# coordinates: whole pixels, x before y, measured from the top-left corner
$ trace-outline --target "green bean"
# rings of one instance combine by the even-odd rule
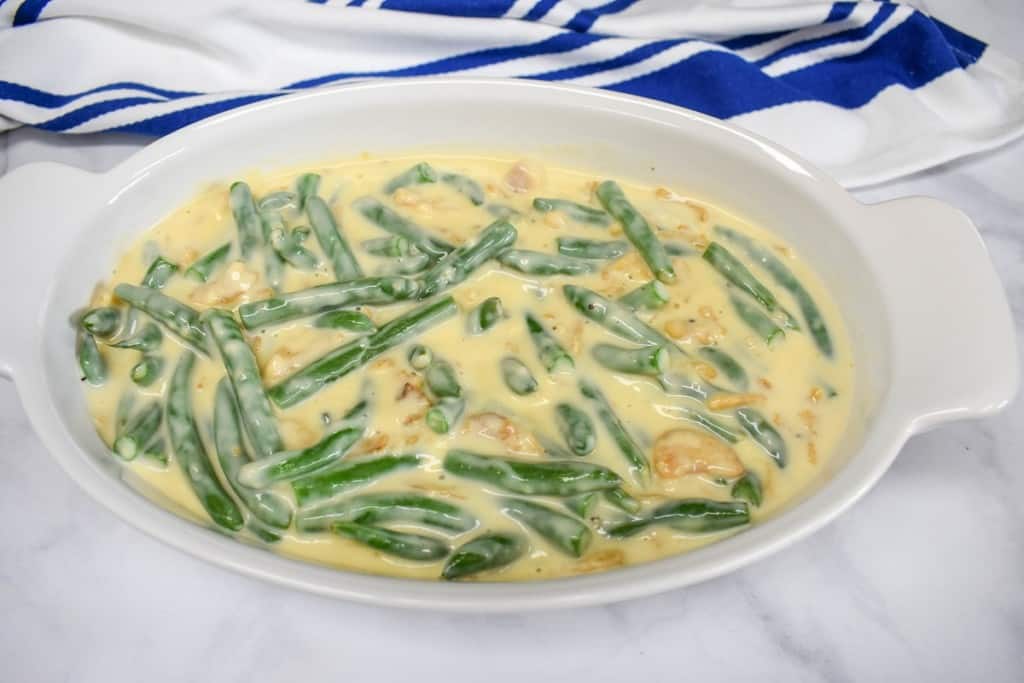
[[[414,344],[410,349],[407,355],[407,359],[412,367],[417,370],[423,370],[430,365],[433,360],[433,353],[426,347],[420,344]]]
[[[669,371],[657,378],[660,388],[669,396],[685,396],[703,402],[707,400],[713,388],[702,381],[696,380],[686,373],[675,371]]]
[[[317,238],[323,252],[331,264],[336,278],[341,282],[354,280],[363,276],[362,270],[346,240],[341,234],[332,212],[321,198],[314,195],[306,199],[305,209],[313,232]]]
[[[503,567],[514,562],[522,556],[526,549],[525,540],[517,534],[491,532],[477,537],[460,546],[448,560],[442,572],[442,577],[447,580],[456,580],[474,574]]]
[[[298,197],[297,204],[298,211],[305,211],[309,198],[318,194],[319,186],[321,178],[318,174],[311,173],[307,173],[298,177],[296,184],[296,188]]]
[[[91,309],[81,317],[79,324],[82,329],[93,336],[103,339],[112,337],[121,327],[124,316],[121,308],[108,306]]]
[[[621,538],[631,536],[655,524],[663,524],[684,533],[701,534],[717,532],[748,524],[750,520],[747,503],[735,501],[724,502],[705,499],[685,499],[666,503],[656,508],[649,516],[615,525],[605,530],[612,538]]]
[[[500,366],[503,379],[507,387],[514,393],[521,396],[530,394],[534,392],[538,389],[538,382],[525,364],[517,358],[508,356],[501,359]]]
[[[379,257],[394,258],[416,255],[421,253],[409,240],[401,236],[394,235],[394,236],[370,239],[362,242],[361,247],[368,253]]]
[[[260,212],[267,211],[279,211],[285,208],[296,205],[298,198],[296,193],[288,191],[277,191],[264,196],[258,203],[257,207]]]
[[[582,378],[579,382],[579,388],[582,395],[593,403],[599,418],[615,442],[620,451],[627,461],[634,476],[638,479],[645,478],[649,470],[649,465],[646,457],[617,415],[605,396],[598,386]]]
[[[229,242],[220,246],[209,252],[191,264],[184,274],[185,278],[201,282],[206,282],[209,278],[228,258],[231,248],[231,243]]]
[[[739,408],[734,412],[743,428],[751,437],[777,464],[781,468],[786,466],[788,459],[787,449],[784,439],[765,417],[756,410],[749,408]]]
[[[435,397],[441,398],[446,397],[461,397],[462,390],[454,367],[446,361],[435,356],[433,360],[424,370],[424,379],[427,387]]]
[[[542,364],[549,373],[553,373],[572,370],[576,365],[571,356],[560,344],[550,331],[531,313],[526,313],[525,318],[526,324],[529,335],[536,348],[538,356]]]
[[[384,186],[384,194],[392,194],[398,189],[417,184],[427,184],[437,182],[438,178],[436,171],[427,162],[420,162],[392,179]]]
[[[133,412],[135,399],[137,398],[137,393],[129,389],[123,392],[118,401],[115,411],[115,428],[114,437],[115,441],[118,436],[122,434],[131,417]]]
[[[181,339],[202,352],[207,353],[209,349],[207,335],[199,319],[199,313],[186,304],[150,288],[121,283],[115,287],[113,294],[131,306],[145,313],[172,332]]]
[[[364,278],[342,283],[331,283],[289,293],[268,299],[242,304],[238,310],[243,325],[250,330],[346,307],[361,305],[384,305],[415,298],[419,291],[419,283],[412,279],[394,276]]]
[[[167,394],[166,421],[172,449],[185,475],[203,507],[217,525],[229,530],[236,531],[242,527],[244,522],[241,512],[221,485],[214,471],[196,426],[190,393],[190,379],[196,355],[186,349],[180,357],[168,387]]]
[[[313,322],[314,327],[328,329],[339,329],[361,333],[373,332],[376,328],[372,320],[365,314],[355,310],[342,309],[321,314]]]
[[[458,309],[453,299],[449,296],[414,309],[388,322],[372,334],[359,338],[327,353],[274,386],[268,392],[271,399],[281,408],[290,407],[314,394],[328,384],[364,365],[383,353],[447,319],[455,315]]]
[[[155,350],[160,347],[163,340],[163,334],[158,326],[154,323],[148,322],[128,336],[109,341],[106,343],[113,347],[127,349],[138,350],[147,353]]]
[[[564,296],[573,307],[584,316],[624,339],[640,344],[661,346],[678,351],[677,347],[659,332],[639,319],[628,307],[618,302],[614,302],[587,288],[567,284],[563,286]]]
[[[711,242],[704,251],[703,258],[708,263],[731,283],[748,294],[756,300],[769,312],[776,310],[778,303],[774,295],[737,259],[723,246],[716,242]]]
[[[383,492],[352,496],[333,504],[322,506],[300,514],[297,520],[297,529],[306,532],[326,530],[336,521],[346,521],[369,525],[400,523],[434,527],[448,532],[463,533],[471,530],[479,524],[475,517],[460,507],[447,501],[421,494],[404,492],[397,493]]]
[[[636,514],[641,508],[641,503],[622,488],[617,488],[607,490],[601,493],[607,501],[614,506],[630,514]]]
[[[735,443],[740,440],[741,435],[720,421],[700,411],[679,404],[659,407],[659,412],[670,419],[684,420],[702,428],[726,442]]]
[[[518,219],[522,217],[521,212],[510,206],[498,204],[490,204],[485,207],[487,212],[492,216],[496,218],[505,219],[510,221]]]
[[[398,531],[351,522],[333,522],[330,528],[332,532],[342,535],[385,554],[391,555],[412,561],[429,562],[445,558],[451,551],[446,542],[434,537]]]
[[[276,543],[280,541],[282,536],[279,531],[274,530],[270,527],[265,525],[254,517],[250,517],[246,527],[256,538],[265,543],[270,544]]]
[[[162,467],[166,467],[169,461],[169,458],[166,451],[166,440],[161,436],[156,436],[150,443],[145,446],[140,455],[141,458],[152,461]]]
[[[779,285],[791,293],[796,300],[799,306],[813,338],[820,351],[830,359],[833,354],[833,346],[829,332],[819,309],[811,296],[796,277],[782,261],[748,237],[734,230],[718,225],[714,230],[741,247],[751,259],[761,264]]]
[[[741,390],[746,390],[749,385],[749,379],[745,370],[731,355],[715,347],[702,347],[697,353],[703,357],[711,363],[737,388]]]
[[[90,334],[82,332],[78,334],[77,350],[77,358],[83,379],[94,386],[102,385],[106,380],[107,374],[107,365],[97,345],[94,337]]]
[[[760,310],[738,296],[730,295],[730,303],[740,319],[769,345],[778,337],[784,336],[783,330],[770,318]]]
[[[235,394],[226,376],[218,382],[215,395],[213,419],[213,430],[215,450],[222,470],[229,485],[242,503],[259,522],[273,528],[284,529],[291,524],[292,510],[285,498],[273,491],[255,491],[240,482],[240,471],[248,462],[251,455],[245,445]]]
[[[324,470],[339,461],[344,455],[363,435],[365,430],[361,426],[340,429],[328,434],[315,444],[305,449],[278,452],[270,456],[243,465],[238,472],[238,480],[244,486],[252,488],[266,488],[276,483],[295,479]]]
[[[743,500],[755,507],[760,507],[763,499],[763,494],[760,480],[755,473],[748,471],[732,486],[731,494],[734,498]]]
[[[544,213],[555,211],[562,213],[574,221],[585,224],[603,227],[607,227],[611,222],[611,218],[608,214],[601,210],[564,199],[538,197],[533,200],[533,209]]]
[[[313,253],[304,247],[294,234],[279,226],[273,228],[270,232],[270,245],[280,258],[292,266],[300,270],[313,270],[319,266],[319,261]]]
[[[611,260],[619,258],[629,250],[629,244],[624,240],[595,240],[578,237],[558,237],[556,240],[558,252],[563,256],[581,259],[598,260]]]
[[[486,198],[484,191],[479,184],[472,179],[464,175],[453,173],[443,173],[440,178],[442,182],[449,185],[465,196],[475,206],[479,206],[483,204]]]
[[[397,455],[389,454],[372,458],[353,461],[346,461],[329,470],[295,480],[290,483],[300,508],[308,508],[315,504],[332,498],[343,491],[362,486],[391,473],[417,466],[421,458],[413,454],[405,454]]]
[[[134,417],[129,420],[115,440],[113,450],[120,458],[126,461],[133,460],[155,436],[163,421],[163,409],[159,401],[153,401],[138,412]]]
[[[428,233],[422,228],[403,217],[374,198],[370,197],[364,197],[355,201],[352,206],[366,218],[381,228],[388,232],[405,238],[422,252],[435,259],[443,257],[454,250],[454,246]]]
[[[467,315],[467,330],[469,334],[474,335],[482,334],[490,329],[506,317],[504,311],[501,299],[498,297],[490,297],[472,309]]]
[[[247,183],[239,181],[232,184],[229,193],[229,203],[238,231],[238,241],[241,255],[244,260],[250,260],[260,245],[262,230],[261,220],[250,189]]]
[[[641,310],[656,310],[661,308],[669,302],[670,296],[666,286],[659,281],[653,280],[638,287],[619,298],[619,302],[634,311]]]
[[[464,398],[443,397],[425,413],[425,422],[432,431],[439,434],[446,434],[451,430],[461,417],[465,409],[466,402]]]
[[[682,242],[671,240],[663,240],[662,243],[669,256],[676,257],[688,256],[695,255],[697,252],[689,245]]]
[[[473,272],[515,242],[517,235],[516,229],[507,221],[498,220],[485,227],[474,242],[462,245],[443,258],[420,277],[423,285],[419,295],[421,299],[430,297],[462,282]]]
[[[572,513],[585,520],[589,518],[591,512],[598,499],[598,492],[592,492],[565,499],[564,504]]]
[[[504,498],[502,502],[503,513],[520,522],[538,534],[563,553],[576,558],[581,557],[592,540],[592,533],[586,525],[575,518],[532,501],[515,498]]]
[[[606,180],[597,187],[596,194],[606,211],[621,224],[627,237],[644,259],[656,279],[667,284],[675,283],[676,277],[669,255],[647,222],[629,201],[615,181]]]
[[[595,266],[589,261],[565,256],[521,249],[508,249],[500,254],[497,259],[502,266],[526,274],[538,276],[564,275],[577,276],[588,274],[595,270]]]
[[[149,266],[141,282],[143,286],[156,289],[160,289],[164,287],[172,275],[179,270],[178,265],[171,262],[159,255]]]
[[[413,275],[422,273],[435,264],[434,260],[425,254],[417,252],[416,254],[408,256],[395,258],[386,263],[378,269],[378,274],[385,275]]]
[[[570,450],[577,456],[586,456],[595,449],[597,436],[593,422],[587,414],[575,406],[564,402],[555,405],[556,424]]]
[[[448,473],[461,477],[480,481],[508,492],[523,495],[537,495],[565,497],[616,487],[621,481],[618,475],[610,469],[594,464],[578,461],[549,461],[543,462],[509,459],[483,455],[460,449],[448,450],[443,467]]]
[[[282,216],[276,212],[262,212],[260,217],[262,236],[262,249],[265,280],[275,294],[279,294],[282,289],[285,272],[286,261],[273,247],[272,234],[277,231],[285,231],[286,227]]]
[[[307,226],[299,226],[291,229],[291,235],[293,239],[299,243],[305,243],[311,235],[311,229]]]
[[[614,372],[645,375],[659,376],[663,374],[668,366],[669,358],[668,352],[662,346],[646,346],[634,349],[624,348],[608,344],[600,343],[591,348],[592,355],[597,362],[604,367]]]

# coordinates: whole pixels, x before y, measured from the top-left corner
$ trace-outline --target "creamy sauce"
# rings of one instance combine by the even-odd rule
[[[570,557],[502,512],[497,498],[512,495],[443,471],[442,459],[455,446],[486,454],[549,462],[541,443],[565,444],[556,423],[554,405],[564,401],[589,413],[598,435],[594,452],[577,460],[604,465],[622,475],[625,489],[649,509],[674,498],[729,499],[738,472],[755,472],[763,487],[763,503],[750,509],[752,525],[773,516],[802,493],[844,436],[851,409],[853,370],[848,338],[841,317],[809,265],[767,231],[684,194],[686,188],[653,188],[615,179],[661,239],[690,245],[694,253],[671,258],[677,276],[667,306],[637,315],[689,353],[672,356],[672,366],[723,388],[710,398],[718,416],[742,433],[730,415],[734,402],[754,408],[769,419],[787,443],[788,464],[781,469],[751,437],[728,445],[680,418],[679,406],[714,412],[692,399],[668,396],[652,378],[610,372],[595,361],[590,351],[598,343],[636,347],[580,315],[560,292],[566,282],[588,287],[613,300],[653,278],[635,248],[616,260],[594,261],[596,271],[582,276],[530,276],[488,262],[451,291],[461,312],[294,406],[275,410],[286,449],[300,449],[314,444],[325,435],[325,415],[336,422],[359,398],[364,382],[372,382],[373,403],[367,435],[344,456],[344,462],[376,454],[415,452],[424,456],[420,467],[394,473],[348,493],[420,491],[457,503],[481,522],[473,531],[447,536],[427,527],[391,526],[448,539],[453,548],[484,531],[513,531],[528,539],[529,549],[517,562],[478,577],[487,580],[524,580],[590,573],[688,551],[736,532],[689,534],[658,524],[624,540],[606,537],[599,530],[629,516],[603,501],[588,514],[593,540],[581,558]],[[517,169],[514,160],[480,157],[426,158],[434,168],[473,177],[486,193],[486,204],[477,207],[449,183],[411,185],[386,196],[385,183],[423,158],[357,159],[321,168],[245,177],[257,201],[273,191],[292,190],[298,173],[313,170],[322,175],[319,190],[366,274],[380,273],[390,259],[368,255],[359,243],[389,235],[352,207],[352,201],[370,194],[436,236],[458,246],[495,220],[488,206],[515,208],[516,248],[557,254],[556,238],[570,236],[601,240],[625,240],[620,223],[597,227],[574,221],[562,211],[540,212],[531,207],[534,197],[556,197],[599,208],[593,189],[602,176],[530,162]],[[90,305],[120,305],[111,295],[115,283],[138,284],[156,253],[181,267],[161,291],[201,311],[212,305],[230,309],[271,296],[260,259],[241,263],[237,247],[206,284],[181,277],[188,264],[237,235],[226,183],[210,186],[138,239],[117,261],[108,281],[97,288]],[[723,276],[699,255],[712,239],[726,245],[799,321],[801,331],[789,330],[769,347],[734,312]],[[417,562],[392,557],[332,533],[299,533],[293,529],[267,548],[284,555],[356,571],[419,578],[437,578],[445,561]],[[315,328],[309,318],[247,332],[267,387],[357,336],[355,332]],[[100,346],[107,365],[107,381],[99,386],[83,385],[100,436],[113,445],[117,406],[125,392],[137,392],[136,406],[164,397],[182,344],[166,330],[159,354],[167,360],[160,378],[147,387],[136,387],[128,377],[141,352]],[[462,419],[449,434],[435,434],[422,417],[429,404],[421,373],[411,367],[406,355],[412,342],[422,344],[455,366],[467,403]],[[820,309],[835,347],[831,360],[817,350],[794,298],[737,247],[715,234],[714,225],[729,226],[765,246],[795,274]],[[169,466],[140,457],[124,464],[146,491],[199,520],[209,520],[169,446]],[[648,484],[632,481],[625,458],[576,385],[581,376],[597,383],[653,466]],[[214,392],[225,368],[217,354],[197,358],[191,381],[196,423],[210,453]],[[539,317],[575,360],[575,371],[551,374],[543,368],[522,319],[528,311]],[[672,440],[658,442],[659,435],[681,427],[708,437],[704,446],[709,468],[672,459]],[[282,290],[288,292],[335,281],[314,236],[303,243],[322,263],[312,272],[286,267]],[[499,296],[507,317],[482,335],[467,333],[465,314],[485,298]],[[697,350],[706,344],[727,352],[745,368],[750,386],[738,391]],[[499,366],[511,354],[525,363],[539,383],[537,392],[519,397],[506,387]],[[378,326],[418,304],[360,307]],[[499,438],[489,438],[477,415],[493,412],[510,420]],[[309,223],[296,209],[286,207],[282,214],[289,228]],[[557,510],[567,511],[559,499],[537,498]],[[274,488],[294,502],[288,482]],[[259,544],[246,530],[239,534]]]

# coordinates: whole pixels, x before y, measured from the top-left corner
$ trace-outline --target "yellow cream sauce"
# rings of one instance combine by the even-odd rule
[[[548,460],[537,439],[560,442],[553,407],[562,400],[594,412],[576,388],[579,376],[596,381],[649,459],[659,436],[675,428],[696,429],[673,406],[707,409],[691,399],[667,396],[652,379],[609,372],[594,361],[589,350],[599,342],[632,346],[576,312],[560,293],[562,284],[572,281],[614,299],[653,278],[635,249],[584,277],[531,277],[488,263],[451,292],[463,312],[415,339],[455,366],[468,401],[464,417],[449,435],[435,434],[424,425],[420,375],[407,362],[405,343],[290,409],[275,409],[286,448],[306,448],[324,437],[324,412],[336,419],[357,401],[363,381],[371,380],[375,399],[367,435],[344,458],[348,460],[374,454],[413,452],[424,454],[422,467],[390,474],[355,492],[423,491],[458,503],[481,521],[478,528],[450,540],[453,547],[486,530],[515,531],[529,539],[529,550],[519,561],[478,578],[514,581],[576,575],[644,562],[694,549],[731,534],[690,535],[659,525],[621,541],[601,535],[600,528],[627,515],[603,501],[591,514],[593,541],[582,558],[570,558],[501,512],[497,499],[508,494],[443,472],[440,461],[453,446],[515,458]],[[689,243],[697,253],[672,259],[678,277],[665,307],[638,315],[691,353],[672,362],[720,386],[716,370],[695,353],[699,347],[713,344],[737,358],[751,378],[745,401],[769,418],[788,444],[789,462],[783,470],[749,437],[731,447],[743,468],[761,478],[764,501],[751,511],[753,525],[777,513],[802,493],[841,440],[851,411],[853,371],[849,342],[841,317],[810,266],[767,231],[686,194],[686,188],[657,188],[615,179],[661,238]],[[365,253],[359,242],[388,235],[352,208],[355,199],[372,194],[425,229],[456,245],[466,242],[495,219],[485,207],[496,204],[516,209],[517,247],[555,253],[557,236],[626,239],[618,223],[604,228],[577,223],[561,212],[541,213],[531,207],[534,197],[559,197],[599,208],[593,189],[603,176],[539,163],[487,157],[364,158],[280,173],[254,173],[245,177],[257,199],[273,191],[292,190],[297,174],[312,170],[322,175],[319,193],[332,208],[341,230],[367,274],[379,273],[388,261]],[[182,267],[162,291],[200,310],[214,305],[228,309],[270,296],[259,262],[230,261],[204,285],[180,276],[190,262],[237,235],[225,183],[204,187],[193,200],[144,233],[116,262],[108,281],[98,286],[90,304],[109,305],[115,283],[138,283],[156,253]],[[699,256],[717,225],[730,226],[770,247],[802,282],[821,310],[835,346],[834,358],[826,360],[805,332],[791,331],[768,347],[732,311],[723,277]],[[355,571],[428,579],[438,578],[443,561],[426,564],[397,559],[330,533],[291,532],[266,549],[288,556]],[[642,487],[630,479],[624,458],[596,416],[597,449],[584,460],[611,467],[623,476],[626,490],[649,507],[671,499],[694,497],[729,500],[732,483],[717,481],[713,471],[689,474],[672,471],[672,463],[654,461],[650,483]],[[269,387],[356,334],[315,328],[308,319],[247,333]],[[128,375],[140,352],[103,347],[109,378],[101,387],[87,387],[86,394],[99,434],[109,445],[114,439],[116,405],[125,392],[138,392],[136,404],[164,396],[181,344],[167,333],[160,353],[168,360],[161,377],[147,388],[134,387]],[[209,524],[209,520],[172,453],[167,468],[140,457],[124,465],[130,480],[164,505]],[[388,180],[420,161],[474,178],[486,191],[486,205],[474,206],[448,184],[411,185],[387,197],[382,190]],[[551,375],[541,366],[522,320],[527,311],[539,316],[576,360],[575,372]],[[225,371],[219,357],[198,358],[191,382],[197,425],[212,455],[210,432],[215,387]],[[467,334],[464,313],[491,295],[501,297],[508,318],[482,335]],[[524,361],[541,385],[536,393],[518,397],[506,388],[498,364],[508,354]],[[320,257],[322,266],[310,273],[287,267],[283,292],[335,281],[313,236],[304,245]],[[735,247],[731,250],[796,314],[796,302]],[[379,326],[416,304],[361,307]],[[508,419],[499,435],[480,428],[483,412]],[[307,224],[304,216],[285,210],[288,227]],[[288,483],[276,487],[293,501]],[[246,541],[261,543],[243,531]]]

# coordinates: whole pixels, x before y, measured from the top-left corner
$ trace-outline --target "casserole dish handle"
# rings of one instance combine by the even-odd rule
[[[41,324],[43,304],[59,264],[64,260],[68,243],[81,227],[81,217],[86,209],[96,205],[98,175],[62,164],[46,162],[21,166],[0,177],[0,220],[6,240],[0,251],[0,292],[4,299],[3,308],[4,314],[0,344],[0,375],[12,379],[28,355],[35,332]]]
[[[1000,410],[1014,397],[1018,386],[1018,359],[1014,324],[1003,288],[979,232],[966,214],[939,201],[921,196],[890,201],[871,207],[866,224],[870,233],[864,244],[889,307],[888,314],[892,349],[891,388],[893,405],[910,421],[912,431],[919,432],[949,420],[985,416]]]

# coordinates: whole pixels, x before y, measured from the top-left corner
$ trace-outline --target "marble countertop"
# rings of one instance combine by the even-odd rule
[[[206,564],[147,537],[93,502],[68,479],[34,436],[10,383],[0,383],[0,519],[6,520],[0,554],[0,680],[15,682],[156,680],[173,681],[327,680],[327,676],[353,681],[472,680],[679,680],[787,681],[1024,681],[1024,508],[1019,493],[1024,486],[1024,404],[1019,400],[995,419],[946,426],[911,440],[883,480],[854,509],[812,537],[745,570],[687,589],[607,607],[525,615],[463,616],[381,609],[334,601],[259,582]],[[1024,140],[1009,147],[855,194],[869,202],[916,194],[936,196],[965,210],[980,227],[1011,300],[1019,334],[1024,340]],[[0,172],[36,160],[55,160],[94,170],[107,169],[145,143],[144,139],[106,136],[60,137],[23,129],[0,136]],[[1009,37],[1002,22],[993,30]]]

